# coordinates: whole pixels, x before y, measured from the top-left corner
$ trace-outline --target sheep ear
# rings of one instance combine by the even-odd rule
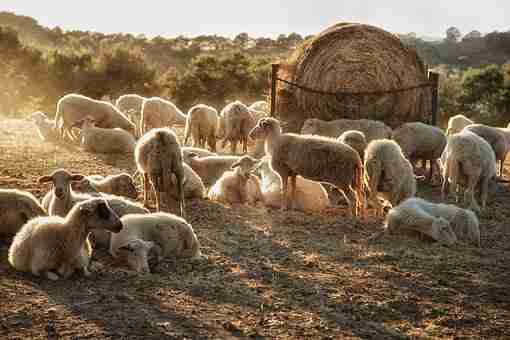
[[[45,175],[47,176],[43,176],[38,178],[38,182],[39,184],[43,183],[52,182],[53,178],[51,176]]]
[[[240,166],[240,162],[239,161],[237,162],[233,164],[232,163],[231,169],[235,169],[235,168]]]
[[[84,176],[80,174],[75,174],[71,175],[71,180],[74,181],[80,181],[86,178],[84,177],[86,176]]]

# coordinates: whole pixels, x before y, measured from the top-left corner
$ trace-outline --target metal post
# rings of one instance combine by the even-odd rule
[[[431,95],[432,95],[431,102],[431,115],[432,113],[431,120],[431,125],[435,126],[436,124],[437,126],[438,103],[438,95],[439,77],[439,73],[436,73],[431,71],[430,73],[429,71],[429,80],[432,84]]]
[[[278,64],[272,64],[271,86],[271,106],[270,113],[271,117],[274,117],[276,109],[276,105],[277,95],[276,97],[277,83],[278,73],[280,65]]]

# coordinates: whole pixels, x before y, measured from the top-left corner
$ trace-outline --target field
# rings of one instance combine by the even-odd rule
[[[78,338],[83,339],[207,339],[211,338],[346,339],[462,339],[509,339],[510,332],[510,192],[501,192],[491,198],[489,209],[481,216],[482,249],[462,244],[451,247],[390,236],[368,244],[363,240],[381,229],[382,221],[370,218],[368,222],[353,220],[335,214],[307,215],[296,212],[282,213],[261,208],[227,207],[207,201],[187,202],[187,215],[196,232],[207,260],[199,262],[166,260],[158,265],[150,275],[140,275],[129,271],[102,250],[94,253],[91,279],[76,274],[70,280],[53,282],[14,271],[7,262],[8,242],[0,241],[0,339]],[[49,187],[37,185],[37,177],[60,167],[85,174],[134,173],[132,158],[115,158],[85,153],[74,147],[64,148],[40,142],[33,125],[22,120],[2,120],[0,124],[0,187],[28,190],[41,198]],[[438,201],[440,188],[420,185],[419,196]]]

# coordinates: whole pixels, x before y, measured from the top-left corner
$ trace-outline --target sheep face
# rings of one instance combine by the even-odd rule
[[[118,193],[119,195],[134,199],[138,198],[138,192],[133,180],[133,178],[129,175],[124,173],[113,177],[112,188],[113,192]]]
[[[129,267],[137,272],[144,273],[150,273],[149,260],[153,259],[157,259],[158,262],[161,257],[161,248],[155,243],[151,241],[145,241],[140,239],[136,239],[130,241],[119,248],[125,255]]]
[[[259,164],[260,161],[250,156],[243,156],[235,163],[231,166],[234,170],[236,167],[238,172],[242,177],[249,178],[252,172],[256,169]]]
[[[457,238],[455,233],[450,225],[448,221],[443,218],[439,218],[433,222],[433,229],[435,233],[437,233],[435,239],[446,243],[447,244],[452,244],[456,242]]]
[[[105,199],[101,198],[93,198],[80,203],[77,205],[83,222],[89,229],[101,229],[116,233],[121,232],[123,225],[119,217],[110,207]]]
[[[261,118],[253,129],[249,132],[249,137],[253,139],[261,139],[265,140],[270,135],[275,132],[281,132],[280,125],[279,121],[273,118]]]
[[[81,181],[85,177],[80,174],[72,174],[67,171],[63,169],[59,169],[54,171],[51,175],[47,176],[43,176],[38,179],[38,183],[43,183],[52,182],[53,184],[54,195],[59,199],[63,200],[67,199],[70,195],[70,189],[71,191],[70,182],[73,181]]]

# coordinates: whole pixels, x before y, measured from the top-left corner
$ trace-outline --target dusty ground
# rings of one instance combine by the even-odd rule
[[[438,339],[463,338],[510,339],[510,232],[510,193],[501,193],[492,199],[489,210],[481,217],[482,249],[462,245],[448,247],[388,236],[371,245],[359,241],[381,229],[381,221],[360,222],[339,216],[305,215],[297,212],[283,213],[262,209],[230,208],[206,201],[188,202],[187,213],[209,260],[199,263],[168,260],[157,266],[153,275],[137,275],[121,267],[105,252],[96,251],[93,263],[94,275],[89,279],[76,274],[69,281],[52,282],[14,271],[6,260],[9,242],[0,242],[0,338],[18,339],[37,338],[141,339],[272,338],[349,338],[382,339],[419,338]],[[88,154],[76,149],[67,149],[40,142],[31,124],[19,121],[0,121],[0,187],[28,190],[40,198],[48,188],[36,184],[37,177],[60,167],[88,174],[134,171],[132,161]],[[421,186],[419,195],[435,200],[439,198],[438,189]]]

